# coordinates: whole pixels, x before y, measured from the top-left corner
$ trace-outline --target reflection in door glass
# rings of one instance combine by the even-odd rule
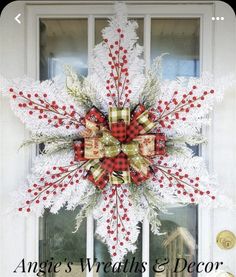
[[[169,53],[163,57],[162,68],[162,75],[164,79],[174,79],[179,76],[199,76],[199,47],[200,43],[199,39],[200,21],[198,18],[192,19],[173,19],[167,18],[165,19],[152,19],[151,24],[151,60],[164,53]],[[157,273],[151,272],[150,276],[168,277],[172,276],[181,277],[193,277],[197,273],[186,273],[186,271],[179,273],[175,273],[171,272],[176,262],[176,258],[183,258],[189,261],[197,261],[197,233],[198,229],[197,218],[197,206],[189,205],[190,206],[169,209],[169,214],[160,213],[160,218],[162,223],[161,230],[164,234],[161,236],[156,236],[150,233],[150,265],[154,264],[157,258],[169,258],[168,268],[162,273]],[[199,153],[196,147],[194,150],[195,154]]]
[[[76,71],[82,75],[86,76],[87,74],[87,19],[41,19],[40,22],[40,76],[41,80],[51,78],[63,72],[63,68],[65,64],[72,66]]]
[[[40,19],[40,79],[43,80],[52,78],[59,74],[63,73],[64,65],[70,65],[79,73],[83,75],[87,75],[87,25],[87,19]],[[69,269],[66,265],[68,261],[73,262],[72,273],[66,275],[81,277],[87,275],[81,269],[78,263],[81,258],[86,259],[86,220],[84,220],[80,227],[79,232],[72,233],[73,229],[70,227],[75,225],[75,218],[79,211],[80,207],[78,207],[73,211],[68,211],[62,208],[57,215],[52,214],[47,210],[40,222],[39,261],[45,261],[53,257],[55,261],[63,262],[59,273],[49,273],[46,277],[64,277],[66,269]]]
[[[179,76],[199,76],[199,45],[200,19],[196,18],[197,19],[152,19],[151,24],[151,57],[152,61],[155,57],[164,53],[168,53],[163,59],[163,78],[168,79],[174,79]]]

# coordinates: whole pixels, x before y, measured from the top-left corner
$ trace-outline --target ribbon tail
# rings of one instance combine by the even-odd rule
[[[85,166],[84,164],[85,169],[90,171],[95,181],[99,180],[99,179],[105,172],[105,171],[101,166],[100,160],[99,159],[95,159],[93,160],[89,160],[89,161],[85,163]]]
[[[130,164],[137,172],[141,173],[145,176],[147,176],[149,172],[149,168],[150,164],[151,164],[149,160],[145,158],[140,155],[136,155],[138,156],[129,157],[130,163]]]
[[[130,171],[128,170],[126,171],[113,171],[109,176],[109,181],[112,185],[116,185],[120,184],[124,185],[125,184],[129,184],[131,181],[130,175]]]

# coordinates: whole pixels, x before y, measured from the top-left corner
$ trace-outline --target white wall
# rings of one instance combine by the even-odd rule
[[[23,125],[15,116],[11,110],[7,99],[0,96],[0,160],[1,164],[0,169],[0,214],[1,218],[0,241],[0,277],[6,277],[17,276],[12,272],[19,263],[23,257],[28,257],[34,261],[37,257],[37,251],[30,251],[27,242],[29,241],[37,247],[38,239],[30,236],[36,232],[31,232],[31,228],[37,228],[37,222],[33,223],[35,219],[31,218],[26,219],[12,212],[12,202],[11,195],[25,179],[28,172],[30,161],[30,149],[19,150],[19,146],[28,134]],[[20,0],[9,4],[2,12],[0,20],[0,73],[6,77],[11,78],[23,76],[25,72],[26,51],[25,50],[25,26],[24,5]],[[14,19],[18,12],[22,14],[20,18],[23,24],[18,24]],[[21,273],[19,276],[24,276]]]

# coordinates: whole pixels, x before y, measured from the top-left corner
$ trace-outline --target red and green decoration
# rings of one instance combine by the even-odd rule
[[[139,105],[134,110],[130,117],[130,108],[125,108],[121,109],[116,107],[109,107],[108,119],[99,111],[94,107],[88,112],[85,118],[85,122],[86,130],[81,134],[84,134],[84,138],[74,142],[75,156],[75,161],[86,161],[84,166],[88,171],[87,178],[100,189],[105,188],[107,184],[116,185],[121,184],[128,184],[133,183],[137,185],[141,184],[152,176],[150,166],[152,163],[151,159],[155,156],[165,154],[165,135],[160,133],[149,133],[156,126],[152,119],[152,113],[147,111],[143,105]]]
[[[208,173],[202,157],[194,156],[189,146],[198,145],[205,141],[200,132],[203,125],[208,124],[209,120],[207,116],[217,100],[222,99],[222,91],[207,73],[198,78],[179,78],[173,81],[160,79],[161,58],[156,58],[151,69],[145,71],[145,66],[142,56],[142,47],[138,45],[136,32],[137,22],[127,20],[124,4],[116,4],[116,16],[111,18],[108,26],[102,32],[103,42],[95,47],[90,65],[91,71],[88,77],[78,76],[69,66],[65,68],[66,79],[58,77],[41,82],[26,78],[12,80],[2,79],[0,90],[10,98],[11,106],[15,113],[30,130],[32,135],[24,144],[44,144],[44,150],[36,157],[32,171],[25,184],[18,193],[17,208],[21,213],[35,213],[41,216],[46,208],[56,214],[64,205],[69,211],[80,205],[81,209],[76,219],[76,229],[78,229],[83,219],[92,214],[96,222],[96,234],[108,247],[114,262],[121,261],[128,252],[135,252],[139,230],[138,224],[146,218],[150,221],[152,231],[158,235],[160,230],[159,211],[166,211],[169,205],[194,203],[208,205],[220,202],[215,186],[215,181]]]

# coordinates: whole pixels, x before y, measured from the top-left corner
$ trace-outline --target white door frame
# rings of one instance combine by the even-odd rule
[[[39,18],[69,18],[88,17],[88,50],[90,54],[94,44],[94,16],[106,16],[113,13],[112,1],[91,1],[90,5],[85,1],[66,1],[66,5],[48,1],[39,2],[35,1],[26,1],[26,5],[22,2],[13,2],[7,6],[2,16],[1,33],[7,37],[1,48],[1,56],[8,51],[12,54],[6,59],[5,54],[0,67],[3,74],[8,77],[21,76],[25,74],[35,79],[39,78]],[[201,71],[211,71],[217,76],[235,71],[233,61],[235,39],[232,35],[235,27],[235,20],[233,12],[229,10],[229,6],[223,2],[207,1],[186,1],[177,3],[172,1],[128,1],[128,14],[134,17],[144,17],[144,56],[148,67],[150,60],[150,31],[150,17],[197,17],[201,19],[200,42],[200,65]],[[210,143],[202,149],[202,153],[208,164],[210,171],[215,171],[219,176],[219,183],[223,180],[227,185],[226,192],[235,198],[236,194],[233,190],[233,182],[236,178],[236,174],[233,168],[236,158],[232,153],[235,148],[235,144],[232,139],[234,134],[230,127],[234,122],[235,111],[231,104],[235,101],[235,95],[231,92],[227,92],[226,99],[221,106],[214,114],[213,125],[207,134]],[[5,130],[0,142],[2,156],[5,160],[2,164],[1,181],[1,192],[4,188],[5,192],[1,194],[1,200],[5,199],[7,194],[19,185],[19,180],[23,178],[29,170],[32,158],[35,154],[35,150],[29,151],[25,149],[19,154],[16,150],[23,138],[27,137],[28,133],[23,126],[12,114],[6,101],[1,98],[1,104],[3,108],[3,118],[0,122],[1,130]],[[218,231],[225,229],[235,230],[236,226],[232,226],[234,213],[230,212],[225,216],[225,210],[220,209],[214,210],[207,210],[199,207],[199,236],[198,240],[199,254],[199,261],[224,261],[231,272],[235,272],[236,270],[233,258],[236,254],[235,249],[231,250],[232,254],[218,249],[215,243],[215,238]],[[29,260],[38,260],[38,219],[33,216],[27,219],[17,218],[17,226],[13,215],[7,213],[6,218],[7,224],[2,229],[4,241],[0,240],[0,246],[6,254],[11,248],[11,253],[6,255],[12,260],[12,253],[14,253],[14,245],[9,246],[10,237],[16,235],[16,228],[20,230],[16,247],[21,249],[21,255],[15,254],[11,266],[4,263],[0,270],[4,270],[1,276],[16,266],[23,257]],[[144,221],[143,236],[145,240],[143,247],[143,261],[149,261],[149,224]],[[89,232],[89,239],[87,239],[87,257],[93,257],[93,233]],[[23,21],[21,26],[16,28],[15,23],[9,20],[9,14],[14,18],[16,12],[21,12]],[[20,168],[9,177],[9,164],[13,164],[15,168]],[[225,146],[228,160],[222,164],[222,150]],[[212,16],[224,16],[224,22],[218,21],[212,21]],[[91,217],[87,221],[88,230],[93,230],[93,221]],[[6,210],[7,202],[2,200],[1,212]],[[228,117],[230,122],[222,124],[222,117]],[[8,31],[2,29],[8,23]],[[8,33],[11,29],[12,33],[9,40]],[[219,131],[223,132],[223,137],[219,137]],[[149,276],[147,270],[142,276]],[[227,163],[227,171],[222,170]],[[17,64],[16,68],[12,68],[12,64]],[[232,149],[226,146],[231,143]],[[20,51],[22,55],[18,56]]]

